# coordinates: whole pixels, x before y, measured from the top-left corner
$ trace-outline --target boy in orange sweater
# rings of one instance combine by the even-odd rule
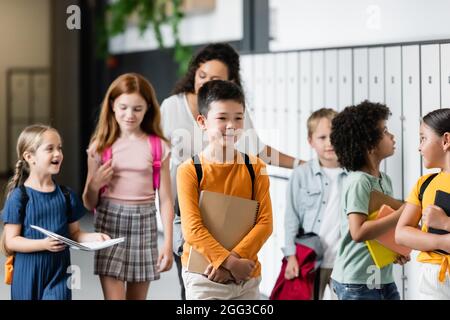
[[[272,232],[272,211],[269,190],[269,179],[264,162],[253,156],[248,156],[237,151],[234,146],[243,127],[244,119],[245,98],[240,88],[232,82],[215,80],[203,85],[199,91],[198,98],[199,114],[196,119],[198,124],[206,133],[210,144],[198,155],[180,165],[177,172],[178,190],[182,229],[185,240],[182,259],[184,280],[187,299],[260,299],[259,286],[261,278],[261,266],[256,255]],[[201,189],[258,201],[259,209],[254,227],[231,251],[227,250],[211,235],[203,224],[199,208],[199,196]],[[186,269],[191,246],[205,257],[210,263],[203,275],[190,272]],[[193,162],[200,163],[202,177],[199,179]],[[250,162],[250,169],[244,164]]]

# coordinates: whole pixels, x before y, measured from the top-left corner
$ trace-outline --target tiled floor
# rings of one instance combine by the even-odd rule
[[[94,300],[103,299],[101,287],[98,277],[93,274],[93,259],[94,254],[90,252],[84,252],[75,250],[71,250],[71,257],[72,265],[79,266],[75,269],[80,271],[80,280],[79,287],[72,291],[74,300]],[[160,300],[164,299],[175,300],[180,298],[178,279],[175,264],[172,269],[167,272],[161,274],[161,279],[151,283],[147,299],[154,300]],[[0,286],[0,300],[10,299],[10,287],[3,282],[4,274],[4,270],[3,266],[5,261],[5,257],[0,255]],[[93,219],[92,215],[86,215],[81,221],[81,226],[84,231],[93,231]],[[162,237],[160,237],[160,244],[162,241]]]

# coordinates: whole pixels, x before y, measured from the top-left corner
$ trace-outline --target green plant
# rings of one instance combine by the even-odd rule
[[[150,25],[153,30],[160,48],[165,48],[164,40],[162,35],[161,28],[164,23],[170,25],[174,39],[174,59],[178,64],[179,68],[178,70],[179,74],[184,74],[187,70],[192,51],[191,47],[183,45],[180,40],[179,33],[179,25],[184,15],[182,11],[182,0],[116,0],[108,3],[105,12],[105,16],[98,21],[99,39],[99,46],[100,52],[103,57],[107,56],[108,50],[108,39],[124,32],[131,17],[136,17],[138,26],[141,36]]]

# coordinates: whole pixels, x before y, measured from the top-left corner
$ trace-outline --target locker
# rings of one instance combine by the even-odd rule
[[[385,99],[384,90],[384,47],[377,47],[375,48],[370,48],[368,52],[369,56],[369,101],[374,102],[384,103]],[[387,82],[390,80],[386,77]]]
[[[313,51],[312,54],[312,111],[316,110],[320,108],[324,107],[325,99],[325,88],[324,79],[325,75],[324,64],[324,51]]]
[[[311,64],[312,60],[310,51],[305,51],[300,53],[300,81],[299,85],[300,97],[300,111],[301,109],[300,118],[300,146],[301,146],[299,155],[302,159],[306,160],[311,159],[312,151],[307,139],[307,120],[311,113],[312,108],[311,105],[311,96],[312,92],[311,79]]]
[[[422,45],[421,48],[421,67],[422,75],[421,73],[422,93],[422,110],[421,117],[433,110],[440,108],[440,84],[439,45]]]
[[[288,141],[287,137],[289,133],[291,128],[287,127],[288,119],[287,90],[287,55],[284,53],[278,53],[275,57],[275,72],[276,76],[275,91],[275,103],[273,111],[275,115],[274,120],[275,118],[276,123],[274,127],[276,130],[274,137],[276,141],[274,145],[277,149],[286,154],[288,147]]]
[[[421,66],[422,100],[421,116],[424,116],[431,111],[440,108],[440,69],[439,56],[440,54],[439,45],[425,45],[421,46]],[[424,174],[433,172],[436,170],[430,170],[423,167],[422,172]]]
[[[386,159],[386,172],[390,177],[392,181],[395,199],[401,199],[403,195],[403,184],[402,171],[403,167],[402,156],[402,91],[401,56],[401,47],[389,47],[385,49],[385,68],[386,72],[385,83],[385,93],[386,105],[389,107],[392,114],[388,121],[388,129],[394,136],[396,149],[393,156]]]
[[[338,80],[337,75],[337,69],[338,61],[337,50],[326,50],[325,53],[325,106],[329,108],[337,109],[338,103],[338,88],[337,84]]]
[[[339,79],[338,84],[338,110],[342,110],[344,108],[353,104],[353,89],[352,82],[353,74],[352,49],[343,49],[338,51],[338,75]]]
[[[402,84],[403,98],[403,146],[404,152],[403,165],[404,199],[408,196],[417,180],[421,174],[421,159],[418,151],[419,141],[420,107],[420,61],[419,46],[415,45],[411,46],[406,46],[402,47],[402,76],[403,80]],[[417,276],[420,274],[419,265],[415,260],[417,252],[413,251],[411,255],[411,261],[405,265],[404,270],[407,278],[405,284],[405,299],[418,299],[419,297]]]
[[[254,111],[253,94],[254,90],[253,59],[252,55],[243,55],[240,62],[241,66],[241,79],[244,92],[246,100],[246,107],[249,113],[254,117]]]
[[[299,53],[292,52],[287,54],[287,77],[286,81],[287,91],[287,101],[286,105],[288,110],[287,134],[288,146],[287,153],[298,158],[301,154],[300,149],[300,129],[301,125],[300,119],[299,96]]]
[[[355,105],[358,104],[364,100],[368,99],[368,48],[359,48],[353,50],[353,75],[354,97],[353,101]]]
[[[260,54],[254,56],[254,94],[253,98],[254,106],[253,105],[254,111],[254,115],[253,119],[255,127],[259,135],[263,134],[262,133],[262,128],[264,120],[264,116],[265,112],[264,111],[266,102],[264,95],[264,56]]]
[[[442,108],[450,108],[450,44],[442,44],[440,48],[441,52],[440,62],[441,62],[441,105]]]
[[[264,57],[265,76],[264,77],[264,87],[265,107],[263,110],[264,113],[261,133],[261,137],[266,144],[271,145],[276,144],[276,130],[275,125],[278,121],[278,117],[275,110],[276,105],[275,84],[276,77],[275,68],[275,54],[265,54]]]

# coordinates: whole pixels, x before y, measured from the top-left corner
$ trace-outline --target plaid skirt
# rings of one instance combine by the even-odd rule
[[[146,204],[118,204],[101,198],[100,203],[96,209],[95,224],[95,231],[108,234],[112,238],[125,237],[125,241],[117,245],[106,248],[95,252],[95,259],[94,274],[113,277],[119,280],[131,282],[140,282],[158,280],[160,277],[157,266],[158,250],[157,233],[156,207],[154,202]]]

